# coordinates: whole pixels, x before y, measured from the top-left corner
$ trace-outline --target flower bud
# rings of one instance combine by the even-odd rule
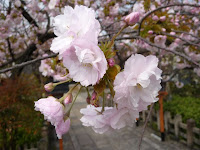
[[[115,65],[115,60],[113,58],[109,58],[111,59],[108,59],[108,64],[111,68],[112,67]]]
[[[51,92],[54,88],[54,87],[53,83],[49,83],[44,86],[44,87],[47,92]]]
[[[21,4],[20,0],[16,0],[15,2],[15,6],[20,7],[21,5]]]
[[[94,91],[92,94],[91,100],[95,100],[97,95],[98,94]]]
[[[160,21],[165,21],[166,20],[166,16],[161,16],[160,19]]]
[[[73,98],[71,91],[70,93],[67,93],[65,98],[63,102],[64,105],[66,105],[72,102]]]
[[[140,13],[138,12],[133,12],[131,13],[125,17],[125,21],[127,24],[132,26],[133,25],[138,22],[140,17]]]
[[[157,15],[155,15],[151,18],[155,21],[158,21],[159,19]]]
[[[173,32],[170,32],[170,35],[175,35],[177,33]]]
[[[153,34],[153,32],[154,31],[150,30],[149,29],[148,34]]]

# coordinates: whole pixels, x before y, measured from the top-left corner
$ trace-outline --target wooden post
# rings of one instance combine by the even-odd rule
[[[195,140],[193,138],[194,134],[193,133],[193,129],[195,125],[195,121],[192,119],[188,119],[187,122],[187,146],[191,148],[192,148],[193,144],[193,140]]]
[[[62,150],[63,150],[63,140],[61,139],[59,139],[59,149]]]
[[[182,122],[182,118],[181,115],[176,115],[174,119],[174,127],[176,139],[179,140],[179,123]]]
[[[136,125],[138,128],[139,124],[139,118],[136,118]]]
[[[164,127],[164,119],[163,104],[163,99],[167,94],[168,93],[164,91],[160,91],[159,94],[158,98],[159,96],[159,104],[160,108],[159,106],[160,109],[159,113],[160,112],[159,114],[160,118],[160,125],[161,139],[163,142],[165,140]]]
[[[169,129],[169,127],[168,122],[170,118],[171,120],[171,115],[169,111],[166,111],[164,114],[164,119],[165,129],[168,133]]]

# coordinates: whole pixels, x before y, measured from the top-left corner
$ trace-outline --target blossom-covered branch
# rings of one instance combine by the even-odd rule
[[[36,58],[36,59],[25,62],[18,64],[15,65],[11,67],[0,70],[0,73],[4,73],[11,70],[23,67],[34,63],[48,58],[56,57],[58,54],[53,54],[43,57]]]
[[[196,62],[189,57],[185,55],[182,53],[180,53],[174,50],[168,49],[170,48],[161,47],[149,41],[144,38],[143,38],[140,36],[129,36],[131,37],[125,37],[115,39],[118,40],[133,39],[139,39],[143,41],[151,46],[155,47],[161,50],[164,50],[168,52],[172,53],[181,57],[185,59],[189,62],[193,63],[195,66],[200,67],[200,64],[197,62]]]
[[[145,17],[142,17],[141,21],[139,23],[138,31],[138,35],[140,35],[140,31],[142,26],[143,21],[148,17],[155,12],[159,10],[161,10],[165,8],[176,6],[181,6],[179,7],[183,6],[198,7],[200,7],[200,5],[196,4],[191,4],[187,3],[189,4],[183,3],[176,3],[178,4],[173,4],[162,6],[159,7],[153,10],[148,12],[148,13],[143,16]]]

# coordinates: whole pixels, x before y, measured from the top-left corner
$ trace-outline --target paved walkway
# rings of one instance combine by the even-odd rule
[[[64,150],[138,150],[138,143],[141,135],[142,127],[142,126],[130,128],[131,127],[127,127],[120,130],[116,130],[115,132],[104,134],[97,134],[93,131],[91,127],[85,127],[81,125],[80,119],[82,115],[80,113],[80,109],[86,107],[86,101],[85,103],[86,94],[82,93],[81,93],[75,104],[70,117],[71,119],[71,127],[69,133],[64,136],[63,139]],[[168,141],[162,142],[151,136],[153,132],[151,129],[147,128],[143,140],[141,150],[188,150],[185,146],[179,143],[172,141]],[[56,149],[60,149],[57,147],[59,146],[57,141]]]

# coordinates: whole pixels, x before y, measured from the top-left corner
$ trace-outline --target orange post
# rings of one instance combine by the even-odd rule
[[[164,118],[163,103],[163,99],[168,93],[164,91],[160,91],[159,94],[159,106],[160,110],[159,108],[160,112],[159,110],[160,120],[160,125],[161,139],[163,142],[165,140],[164,129]]]
[[[59,139],[59,146],[60,150],[63,150],[63,140],[61,139]]]

